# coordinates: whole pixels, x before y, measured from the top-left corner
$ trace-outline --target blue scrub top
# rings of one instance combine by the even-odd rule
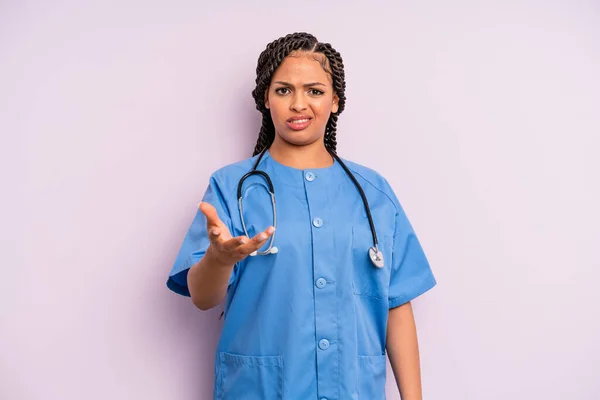
[[[436,282],[421,246],[396,196],[386,180],[371,169],[343,160],[359,182],[367,197],[385,261],[385,268],[376,268],[370,261],[368,250],[373,244],[370,228],[361,197],[352,181],[337,161],[330,167],[306,170],[296,169],[277,163],[267,151],[257,168],[268,173],[274,185],[277,211],[277,227],[274,243],[280,251],[276,254],[249,257],[236,264],[231,275],[225,305],[225,318],[215,360],[214,400],[294,400],[298,399],[343,400],[353,399],[370,400],[385,400],[386,360],[386,331],[389,309],[410,301],[434,286]],[[203,200],[213,205],[234,236],[244,235],[236,195],[238,180],[253,167],[254,157],[220,169],[213,174]],[[198,210],[184,241],[168,279],[167,286],[177,293],[189,296],[186,280],[188,269],[202,258],[209,244],[204,215]],[[246,225],[251,237],[273,224],[271,201],[263,177],[253,176],[244,182],[243,208]]]

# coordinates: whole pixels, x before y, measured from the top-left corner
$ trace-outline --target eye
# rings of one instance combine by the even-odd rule
[[[281,88],[277,88],[275,91],[277,94],[284,95],[289,93],[289,88],[283,87]]]
[[[319,96],[324,94],[324,92],[320,90],[316,89],[310,89],[310,91],[309,91],[311,95],[315,96]]]

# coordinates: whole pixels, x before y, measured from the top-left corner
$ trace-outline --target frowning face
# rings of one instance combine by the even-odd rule
[[[298,146],[308,145],[323,139],[327,123],[331,114],[338,111],[338,98],[333,89],[331,77],[323,68],[317,57],[326,57],[319,54],[292,54],[285,58],[273,75],[270,85],[265,96],[265,105],[270,111],[277,135],[286,142]]]

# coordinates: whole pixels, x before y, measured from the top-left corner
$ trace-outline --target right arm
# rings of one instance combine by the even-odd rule
[[[228,228],[219,218],[216,209],[208,203],[200,203],[200,209],[207,217],[207,228],[210,244],[202,259],[191,267],[187,276],[187,283],[193,303],[202,310],[208,310],[219,304],[225,297],[230,277],[235,264],[262,247],[274,232],[273,226],[251,239],[242,236],[233,238]]]
[[[210,246],[206,253],[200,261],[192,266],[189,271],[187,277],[187,281],[192,301],[200,310],[208,310],[219,304],[226,295],[229,279],[235,264],[221,264],[212,254]]]

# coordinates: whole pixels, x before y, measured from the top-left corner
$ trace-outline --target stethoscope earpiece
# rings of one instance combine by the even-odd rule
[[[279,252],[278,247],[274,246],[272,246],[272,247],[264,252],[266,254],[276,254]],[[255,251],[251,253],[250,252],[249,256],[253,256],[251,257],[258,255],[258,251]]]
[[[372,263],[378,268],[383,268],[384,266],[384,257],[382,252],[376,247],[370,247],[369,250],[369,256],[371,260]]]

